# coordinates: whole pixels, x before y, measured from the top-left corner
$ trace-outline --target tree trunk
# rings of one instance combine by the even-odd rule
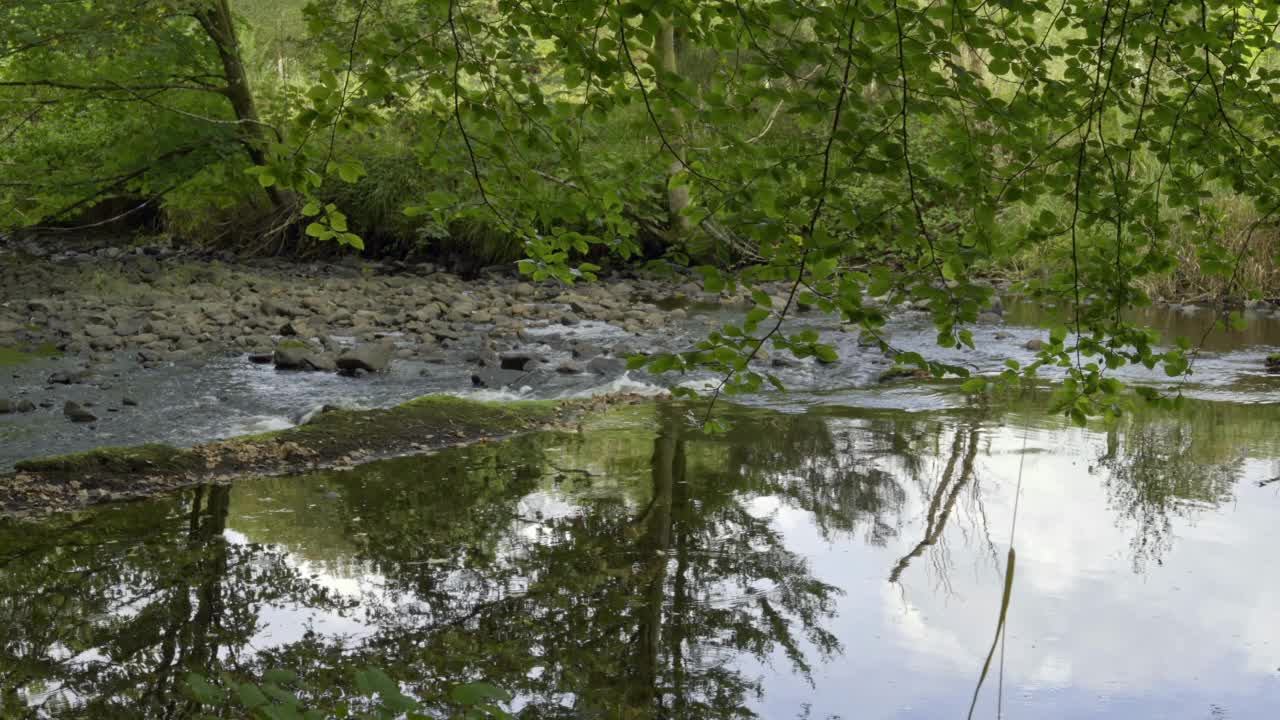
[[[227,0],[209,0],[205,6],[194,13],[196,19],[213,42],[221,62],[226,83],[225,94],[231,104],[240,128],[241,141],[253,163],[258,166],[267,165],[266,150],[269,144],[266,125],[260,119],[244,65],[231,11]],[[287,207],[291,201],[288,195],[275,186],[265,189],[273,205],[278,208]]]
[[[675,155],[667,170],[667,201],[669,221],[669,232],[673,240],[685,237],[690,229],[689,219],[682,213],[690,204],[689,187],[678,182],[685,173],[684,140],[685,126],[682,114],[677,110],[673,110],[676,127],[675,132],[669,137],[670,149]],[[659,70],[659,84],[661,88],[663,72],[675,75],[679,73],[679,64],[675,41],[674,25],[670,19],[664,17],[655,41]]]

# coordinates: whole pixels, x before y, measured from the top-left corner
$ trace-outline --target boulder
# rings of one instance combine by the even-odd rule
[[[66,385],[83,383],[87,380],[90,374],[87,369],[79,369],[77,370],[57,371],[51,374],[47,380],[47,384],[62,384]]]
[[[16,409],[11,401],[0,397],[0,414],[8,414],[16,411]]]
[[[20,399],[13,404],[13,409],[15,412],[22,413],[32,412],[36,410],[36,405],[30,399]]]
[[[251,353],[248,355],[248,359],[251,363],[258,364],[268,364],[273,362],[274,358],[274,354],[269,352],[259,352],[257,353]]]
[[[279,335],[289,337],[310,337],[315,334],[308,325],[298,320],[293,320],[283,324],[279,329]]]
[[[315,352],[308,347],[286,346],[277,349],[273,355],[273,361],[277,370],[320,371],[331,371],[337,368],[331,357]]]
[[[1275,373],[1280,371],[1280,353],[1274,353],[1269,355],[1265,359],[1265,366],[1268,371]]]
[[[77,403],[70,401],[66,401],[63,411],[65,416],[73,422],[82,423],[93,422],[99,419],[95,415]]]
[[[587,369],[594,374],[605,375],[619,374],[626,370],[626,361],[620,358],[616,358],[599,356],[591,359],[587,364]]]
[[[486,368],[472,373],[471,379],[473,387],[493,389],[499,389],[519,382],[528,377],[528,373],[511,370],[504,370],[500,368]]]
[[[533,370],[542,360],[539,356],[525,352],[509,352],[501,354],[499,366],[503,370],[526,371]]]
[[[1039,339],[1030,339],[1023,345],[1024,349],[1035,351],[1040,351],[1045,347],[1045,343]]]
[[[381,372],[387,369],[391,358],[392,347],[385,343],[365,343],[344,352],[337,359],[336,364],[338,369],[347,373],[353,373],[359,370],[370,372]]]
[[[586,372],[585,366],[581,363],[573,361],[563,361],[556,369],[557,373],[568,375],[582,374]]]

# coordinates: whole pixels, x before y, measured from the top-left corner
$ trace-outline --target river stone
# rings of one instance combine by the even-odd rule
[[[276,349],[273,356],[275,367],[279,370],[294,370],[307,371],[333,369],[331,361],[326,362],[325,357],[315,353],[304,347],[285,347]]]
[[[587,364],[587,368],[593,373],[601,375],[609,375],[621,373],[626,370],[626,362],[619,358],[604,357],[600,356],[591,359]]]
[[[0,414],[8,414],[16,411],[15,405],[9,400],[4,398],[0,398]]]
[[[34,411],[36,407],[35,403],[28,399],[20,399],[13,404],[13,411],[20,413],[26,413]]]
[[[590,359],[602,355],[603,353],[602,349],[597,346],[586,343],[576,343],[572,349],[572,356],[576,359]]]
[[[122,405],[127,406],[139,406],[137,400],[133,398],[125,395],[122,399]]]
[[[114,331],[109,326],[98,324],[89,324],[84,329],[84,334],[91,338],[100,338],[114,335]]]
[[[296,319],[286,323],[279,328],[279,335],[288,337],[293,336],[309,337],[315,334],[308,325]]]
[[[295,314],[293,310],[285,305],[272,299],[264,299],[260,305],[260,309],[263,314],[269,316],[273,316],[290,317]]]
[[[82,423],[97,421],[97,417],[79,404],[71,401],[67,401],[64,406],[63,412],[65,416],[73,422]]]
[[[5,319],[0,319],[0,336],[11,336],[17,334],[22,328],[21,324]]]
[[[89,376],[89,371],[85,369],[78,370],[56,371],[49,376],[47,380],[47,384],[62,384],[66,385],[82,383],[86,381]]]
[[[1040,351],[1045,347],[1045,343],[1039,339],[1030,339],[1024,345],[1025,350]]]
[[[524,352],[509,352],[501,354],[499,366],[502,370],[528,371],[533,369],[541,362],[541,358],[533,354]]]
[[[256,352],[248,354],[248,359],[251,363],[258,364],[268,364],[273,362],[274,358],[274,354],[269,352]]]
[[[121,337],[138,335],[142,333],[148,322],[140,318],[126,318],[118,322],[115,330],[115,334]]]
[[[586,367],[581,363],[573,361],[563,361],[556,369],[557,373],[567,375],[574,375],[586,373]]]
[[[343,353],[336,360],[337,368],[349,374],[359,370],[370,372],[381,372],[386,369],[390,361],[392,348],[384,343],[365,343]]]
[[[500,389],[518,382],[527,377],[529,373],[511,370],[505,370],[498,368],[486,368],[472,373],[471,379],[473,387],[493,389]]]

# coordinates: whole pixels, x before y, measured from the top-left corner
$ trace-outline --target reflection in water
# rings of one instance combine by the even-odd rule
[[[1247,447],[1216,441],[1211,422],[1189,424],[1178,418],[1157,418],[1129,424],[1122,441],[1119,430],[1108,431],[1105,451],[1097,464],[1107,471],[1105,483],[1110,495],[1110,504],[1118,514],[1118,521],[1135,525],[1132,544],[1134,570],[1140,572],[1148,561],[1160,564],[1173,543],[1173,517],[1186,517],[1230,500],[1247,456]],[[1209,407],[1204,412],[1216,415]]]
[[[978,430],[972,427],[967,433],[955,432],[951,452],[940,482],[931,492],[925,523],[924,537],[906,554],[901,557],[890,572],[889,582],[897,582],[912,560],[923,554],[925,550],[936,545],[942,536],[960,493],[974,478],[974,467],[978,446]],[[938,564],[937,568],[945,577],[945,565]],[[961,466],[957,474],[957,463]]]
[[[193,717],[179,688],[187,672],[252,678],[273,667],[297,668],[329,703],[343,696],[352,668],[376,664],[444,716],[452,684],[482,678],[514,692],[523,718],[663,718],[796,717],[812,704],[815,717],[930,717],[962,714],[990,642],[991,610],[1000,599],[1003,545],[1016,463],[1024,457],[1006,427],[1029,423],[1030,415],[963,412],[944,415],[841,411],[791,416],[745,410],[727,435],[705,436],[687,426],[679,406],[658,405],[609,419],[579,434],[545,433],[423,457],[376,463],[349,471],[204,488],[175,497],[32,522],[0,522],[0,688],[0,717]],[[1139,418],[1107,435],[1041,426],[1034,431],[1046,462],[1091,462],[1107,502],[1095,501],[1071,470],[1029,472],[1029,500],[1057,494],[1058,513],[1068,513],[1073,495],[1088,503],[1069,542],[1094,549],[1100,531],[1083,529],[1109,504],[1130,542],[1126,565],[1140,571],[1171,556],[1172,537],[1195,512],[1207,517],[1238,492],[1239,478],[1257,470],[1248,460],[1275,449],[1265,410],[1216,405],[1179,418]],[[1063,566],[1045,510],[1035,512],[1019,532],[1019,595],[1011,619],[1010,648],[1057,647],[1060,629],[1044,629],[1036,618],[1061,614],[1045,582],[1089,583],[1097,573]],[[1033,689],[1047,677],[1068,690],[1079,679],[1023,661],[1021,687]],[[1023,707],[1024,717],[1072,715]]]
[[[43,525],[28,524],[0,526],[0,619],[6,632],[0,642],[0,716],[149,717],[184,717],[191,712],[179,688],[187,672],[211,673],[215,668],[236,667],[259,627],[259,610],[268,603],[296,602],[315,607],[330,606],[330,599],[291,568],[283,550],[229,543],[225,536],[231,487],[200,488],[184,498],[118,507],[94,513],[62,517]]]

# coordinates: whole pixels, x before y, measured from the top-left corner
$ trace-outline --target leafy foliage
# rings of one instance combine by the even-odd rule
[[[361,248],[365,239],[333,189],[367,180],[360,144],[406,142],[431,180],[402,210],[443,231],[483,221],[523,252],[522,273],[569,284],[597,276],[602,256],[627,260],[660,252],[660,265],[697,265],[707,289],[744,287],[756,302],[744,322],[725,326],[689,353],[646,358],[651,371],[709,369],[723,375],[713,394],[757,391],[773,380],[752,367],[762,349],[830,360],[832,349],[807,333],[788,334],[784,320],[798,306],[819,307],[875,338],[886,314],[871,298],[928,308],[943,348],[973,346],[967,328],[993,299],[981,275],[1034,255],[1046,270],[1026,291],[1069,310],[1070,320],[1034,361],[991,381],[1016,380],[1050,369],[1067,376],[1054,407],[1074,418],[1119,414],[1125,404],[1113,371],[1129,363],[1162,368],[1173,378],[1193,372],[1197,344],[1160,348],[1148,331],[1125,321],[1125,309],[1151,302],[1145,289],[1190,257],[1225,300],[1249,295],[1242,266],[1261,255],[1279,209],[1276,31],[1280,10],[1274,3],[1185,0],[1088,0],[925,3],[919,0],[833,0],[800,4],[778,0],[632,0],[588,4],[563,0],[314,0],[305,7],[307,72],[278,83],[264,112],[251,105],[236,36],[212,21],[231,12],[226,0],[154,0],[137,6],[90,2],[88,11],[27,0],[4,11],[13,36],[1,49],[0,80],[23,173],[39,176],[37,193],[7,182],[0,200],[25,225],[63,214],[79,186],[172,196],[194,182],[227,199],[246,192],[229,165],[251,175],[276,208],[306,236]],[[967,376],[968,370],[907,353],[897,359],[935,375]],[[1252,207],[1231,239],[1223,229],[1223,198]],[[141,127],[159,131],[159,160],[139,169]],[[79,146],[106,171],[89,181],[83,162],[53,163]],[[159,28],[155,42],[128,27]],[[780,297],[764,291],[773,283],[788,288]]]

